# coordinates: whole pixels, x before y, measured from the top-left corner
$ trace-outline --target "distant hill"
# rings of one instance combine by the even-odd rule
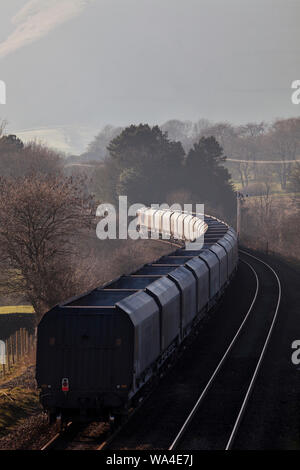
[[[99,131],[99,129],[87,126],[82,126],[61,126],[47,127],[19,130],[13,130],[9,129],[9,132],[17,135],[24,143],[34,140],[39,141],[54,149],[64,153],[68,155],[72,154],[79,155],[86,151],[88,145]]]

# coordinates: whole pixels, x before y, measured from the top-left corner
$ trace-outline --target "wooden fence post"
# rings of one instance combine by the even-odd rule
[[[18,340],[18,331],[16,331],[15,333],[15,337],[16,353],[16,362],[18,362],[19,358],[19,349],[18,345],[19,347]]]
[[[20,328],[20,356],[20,360],[22,363],[24,353],[24,349],[23,334],[23,330],[24,329]]]
[[[11,336],[10,339],[11,350],[12,358],[12,362],[13,366],[15,364],[15,360],[14,345],[13,336]]]

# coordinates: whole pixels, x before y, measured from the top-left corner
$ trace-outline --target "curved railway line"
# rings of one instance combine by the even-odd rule
[[[164,412],[162,419],[170,421],[171,425],[167,426],[165,422],[157,424],[155,429],[150,430],[155,424],[147,415],[149,409],[143,413],[139,413],[139,418],[134,421],[133,425],[121,432],[115,439],[111,439],[106,448],[111,450],[124,449],[155,449],[182,450],[216,449],[227,450],[239,447],[238,439],[239,429],[243,427],[243,418],[259,373],[267,347],[268,347],[279,309],[281,297],[281,284],[277,274],[269,265],[262,260],[248,253],[241,251],[243,258],[243,265],[252,276],[252,292],[248,302],[247,310],[240,319],[240,323],[228,342],[221,356],[214,366],[210,364],[206,367],[201,366],[197,372],[201,382],[202,375],[206,375],[207,379],[198,384],[198,396],[188,400],[190,409],[183,404],[179,407],[178,403],[173,405],[171,392],[168,397],[171,412],[169,416]],[[140,437],[142,423],[146,423],[147,431]],[[186,384],[187,387],[195,387],[196,377]],[[247,443],[243,442],[243,448],[247,448]],[[154,435],[148,439],[147,433]],[[201,336],[195,341],[200,342]],[[176,433],[175,422],[178,428]],[[157,444],[161,442],[162,446]]]
[[[240,345],[240,349],[247,348],[248,336],[243,333],[250,315],[257,309],[258,313],[264,313],[257,304],[259,289],[261,298],[265,297],[266,293],[261,287],[261,283],[255,267],[243,260],[248,265],[255,275],[256,281],[256,290],[249,309],[237,332],[207,384],[189,415],[170,446],[169,450],[181,448],[197,448],[201,447],[195,443],[195,434],[200,433],[195,428],[200,421],[201,427],[206,426],[207,431],[210,425],[208,423],[208,416],[204,420],[201,411],[201,406],[210,390],[213,386],[216,389],[211,393],[216,395],[212,400],[219,398],[218,389],[218,379],[220,383],[219,387],[223,389],[222,384],[226,383],[227,387],[225,389],[229,399],[226,403],[222,403],[218,410],[234,418],[230,434],[222,433],[224,444],[221,448],[228,450],[233,448],[248,402],[249,401],[259,373],[265,353],[269,343],[278,314],[281,298],[281,283],[277,274],[271,266],[262,260],[240,249],[240,252],[264,265],[273,275],[278,288],[278,294],[274,304],[273,313],[270,324],[267,328],[266,337],[253,372],[251,368],[250,381],[245,391],[242,385],[240,385],[241,396],[243,399],[236,414],[237,397],[231,401],[231,396],[234,397],[236,384],[238,383],[232,381],[232,372],[236,367],[234,363],[235,356],[229,357],[242,334],[244,334],[242,340],[245,344]],[[226,361],[229,363],[223,377],[219,378],[218,375],[223,366]],[[214,447],[217,439],[212,439],[209,444],[209,448]],[[251,334],[251,328],[257,328],[257,322],[253,321],[249,328]],[[230,419],[226,419],[226,428],[230,427]],[[218,407],[217,401],[213,411],[217,413],[216,408]],[[233,410],[223,410],[227,407],[231,408],[233,404]],[[232,395],[228,394],[228,388],[232,391]],[[211,419],[210,424],[213,420],[213,428],[216,421]],[[214,429],[210,431],[214,436]],[[207,437],[200,440],[206,440],[207,445]],[[203,414],[207,414],[207,408]],[[241,377],[245,376],[242,372]]]
[[[223,351],[216,361],[209,359],[206,364],[202,361],[195,373],[190,375],[190,382],[178,385],[183,391],[190,387],[192,391],[180,410],[178,404],[180,400],[176,390],[173,398],[172,381],[167,377],[162,387],[154,387],[148,397],[129,416],[128,420],[114,432],[110,432],[107,426],[94,423],[84,426],[71,424],[65,434],[58,433],[40,450],[65,449],[86,449],[90,450],[115,449],[167,449],[171,450],[226,449],[239,448],[239,431],[243,426],[243,419],[260,371],[264,356],[270,341],[279,310],[281,297],[281,283],[275,270],[264,261],[240,249],[243,265],[240,269],[247,275],[251,297],[247,297],[248,302],[247,310],[243,302],[243,313],[239,312],[239,322],[233,318],[232,327],[230,317],[226,327],[230,330],[223,340],[223,344],[215,345],[216,349]],[[197,344],[203,335],[202,323],[191,339],[192,345],[197,351]],[[151,420],[151,409],[161,401],[161,423],[157,418],[160,413],[159,407]],[[173,375],[176,381],[176,364],[165,376]],[[146,436],[149,430],[149,435],[158,432],[155,438]],[[167,402],[170,413],[163,408]],[[222,302],[214,310],[222,308]],[[181,360],[184,361],[185,350]],[[155,398],[159,394],[162,399]],[[145,427],[141,434],[141,426]],[[202,380],[196,380],[200,375]],[[249,273],[252,278],[250,283]]]

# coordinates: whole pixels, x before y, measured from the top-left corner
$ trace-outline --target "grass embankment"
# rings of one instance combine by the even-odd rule
[[[38,398],[38,391],[32,389],[20,387],[16,387],[9,389],[4,389],[0,388],[0,437],[10,432],[16,425],[19,421],[35,413],[37,413],[41,410]]]
[[[31,358],[26,356],[23,360],[11,366],[9,371],[6,370],[6,375],[0,379],[0,437],[7,435],[10,432],[24,419],[37,413],[41,410],[38,398],[38,392],[35,388],[34,377],[31,364]],[[27,305],[16,306],[4,306],[0,307],[0,338],[6,339],[20,328],[24,328],[32,332],[35,325],[35,314],[33,308]]]
[[[10,367],[9,372],[6,368],[6,371],[5,376],[0,377],[0,391],[4,388],[8,387],[9,383],[25,374],[28,367],[32,366],[32,365],[28,359],[29,358],[26,358],[20,362],[13,364],[10,365]],[[1,368],[3,366],[1,365],[0,365]]]
[[[11,369],[10,374],[0,380],[0,438],[14,431],[18,425],[28,418],[41,412],[41,408],[39,404],[39,393],[36,387],[35,376],[35,366],[31,363],[28,362],[28,358],[24,358],[26,359]]]

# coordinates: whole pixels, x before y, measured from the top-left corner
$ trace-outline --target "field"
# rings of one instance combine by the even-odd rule
[[[0,315],[17,314],[33,314],[35,313],[33,307],[29,305],[18,305],[16,306],[4,306],[0,307]]]

